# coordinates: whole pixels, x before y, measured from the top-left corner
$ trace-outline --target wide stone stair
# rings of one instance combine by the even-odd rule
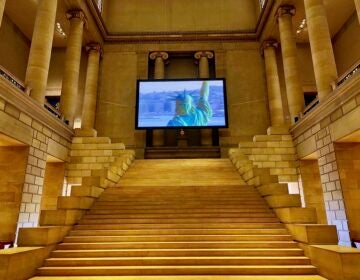
[[[313,266],[272,210],[254,187],[244,183],[239,174],[228,159],[191,159],[187,160],[139,160],[134,162],[116,186],[107,188],[88,211],[44,262],[43,267],[38,269],[38,276],[31,279],[127,279],[199,279],[207,280],[214,279],[263,279],[289,279],[325,279],[317,275],[317,269]]]

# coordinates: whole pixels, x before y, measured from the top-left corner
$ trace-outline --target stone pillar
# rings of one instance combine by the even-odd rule
[[[209,59],[212,59],[214,56],[213,52],[207,51],[198,51],[200,52],[196,52],[194,56],[199,66],[199,78],[209,78],[210,75],[209,70]],[[212,144],[212,129],[201,129],[201,145],[204,146],[211,146]]]
[[[60,111],[63,115],[64,119],[68,121],[70,126],[74,125],[73,124],[78,92],[78,84],[80,68],[83,33],[84,25],[86,24],[86,20],[85,16],[83,12],[79,10],[76,10],[67,12],[67,17],[70,21],[70,31],[68,37],[67,47],[65,59],[65,63],[60,102]]]
[[[95,120],[95,116],[97,97],[98,78],[99,72],[99,67],[100,59],[102,52],[101,46],[97,43],[87,45],[86,49],[88,53],[88,61],[85,88],[83,105],[82,116],[82,129],[94,129]]]
[[[287,96],[290,115],[291,119],[291,123],[295,123],[295,119],[304,108],[304,98],[299,73],[297,57],[297,53],[295,37],[293,33],[292,17],[295,13],[295,8],[290,5],[286,5],[279,7],[277,13],[277,17],[279,25],[280,39],[282,54],[283,63]]]
[[[167,52],[163,52],[159,51],[160,52],[154,52],[150,53],[149,57],[150,59],[155,61],[154,75],[154,79],[164,79],[165,77],[165,63],[169,56]],[[164,146],[165,141],[164,140],[165,136],[164,131],[163,129],[160,130],[156,129],[158,130],[153,130],[153,146]]]
[[[26,86],[30,89],[32,98],[42,105],[44,104],[50,62],[55,23],[57,7],[57,0],[50,1],[46,0],[40,0],[38,4],[37,13],[35,21],[29,56],[25,80]],[[5,1],[1,1],[3,4]]]
[[[0,0],[0,26],[1,26],[3,15],[5,6],[6,0]]]
[[[331,40],[325,8],[322,0],[304,0],[307,23],[309,37],[316,81],[319,101],[321,100],[329,94],[332,90],[331,84],[337,80],[337,70]]]
[[[194,56],[198,61],[199,67],[199,78],[209,78],[209,62],[208,60],[213,58],[214,56],[215,55],[211,52],[209,51],[198,51],[200,52],[196,52]]]
[[[278,46],[278,42],[275,40],[267,40],[263,42],[261,49],[264,56],[265,63],[267,84],[268,96],[269,108],[270,112],[271,126],[283,126],[285,122],[281,96],[281,92],[276,56],[276,49]]]
[[[165,77],[165,62],[169,57],[168,53],[164,52],[151,52],[149,56],[151,60],[155,60],[154,79],[164,79]]]
[[[355,2],[356,9],[358,17],[359,22],[360,24],[360,0],[354,0]]]

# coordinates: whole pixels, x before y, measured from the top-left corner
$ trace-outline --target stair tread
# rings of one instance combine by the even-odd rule
[[[93,280],[169,280],[169,276],[163,276],[159,275],[155,276],[144,276],[138,275],[136,276],[69,276],[53,276],[49,277],[45,276],[36,276],[29,279],[30,280]],[[240,275],[238,276],[230,275],[225,277],[228,280],[327,280],[321,276],[315,275],[303,275],[299,276],[295,275],[264,275],[258,276],[254,275],[248,276],[250,275]],[[170,280],[223,280],[225,279],[223,275],[219,276],[215,275],[209,276],[195,276],[182,275],[180,276],[172,275]]]

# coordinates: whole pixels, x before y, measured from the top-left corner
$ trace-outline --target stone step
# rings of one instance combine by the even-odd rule
[[[159,242],[156,241],[152,242],[125,242],[81,243],[62,243],[57,245],[57,249],[63,250],[66,249],[74,250],[97,249],[180,249],[213,248],[297,248],[298,244],[293,241],[202,241],[194,242],[196,241],[188,242]]]
[[[246,155],[253,155],[251,156],[258,155],[292,155],[296,154],[296,148],[292,147],[252,147],[254,148],[246,147],[247,148],[241,147],[243,148],[240,148],[242,153]]]
[[[125,145],[122,143],[72,143],[71,146],[71,150],[119,150],[117,149],[123,150],[125,149]]]
[[[98,275],[96,276],[105,275],[185,275],[246,275],[295,275],[305,275],[314,274],[317,272],[315,267],[311,265],[295,265],[263,266],[259,265],[247,266],[199,266],[194,265],[190,266],[114,266],[106,267],[102,266],[86,267],[72,267],[71,269],[68,267],[43,267],[38,269],[39,275],[45,275],[49,276],[64,275],[70,276],[77,275]]]
[[[57,267],[61,266],[71,268],[75,266],[136,266],[134,265],[143,266],[168,266],[199,265],[277,265],[310,265],[310,260],[305,257],[237,257],[231,257],[226,257],[147,257],[143,258],[129,257],[125,258],[117,257],[89,258],[50,258],[45,260],[44,266]]]
[[[77,156],[73,156],[71,157],[70,158],[70,163],[73,164],[80,164],[99,163],[111,163],[115,161],[116,157],[112,156],[100,156],[94,157],[96,156],[90,157]]]
[[[262,142],[241,142],[237,145],[240,149],[245,148],[293,148],[294,146],[293,141],[266,141]]]
[[[288,234],[287,230],[282,228],[283,229],[169,229],[157,230],[153,229],[143,230],[74,230],[70,231],[68,236],[131,236],[162,235],[214,235],[218,234],[229,235],[239,235],[243,234],[248,235],[284,235]]]
[[[292,141],[292,136],[290,135],[256,135],[253,137],[253,141],[256,142],[274,141]]]
[[[90,230],[95,229],[103,229],[120,230],[127,229],[125,230],[134,229],[142,229],[140,230],[149,229],[203,229],[249,229],[247,228],[258,229],[256,228],[273,229],[284,228],[283,224],[279,223],[262,223],[260,222],[254,223],[254,221],[251,223],[235,223],[237,222],[229,223],[210,223],[188,224],[165,224],[129,224],[125,223],[119,224],[78,224],[74,226],[74,229]]]
[[[131,224],[163,224],[161,223],[170,224],[181,224],[185,223],[189,224],[220,223],[249,223],[255,220],[252,218],[246,217],[244,218],[147,218],[129,218],[131,219],[123,218],[110,218],[108,219],[104,218],[100,220],[94,219],[90,219],[84,218],[79,221],[79,224],[120,224],[124,223]],[[278,222],[278,217],[263,217],[261,218],[256,218],[256,221],[260,223],[267,223]]]
[[[217,185],[207,186],[192,185],[188,186],[172,186],[168,185],[163,186],[151,185],[135,185],[131,187],[126,187],[121,184],[107,188],[106,190],[106,194],[126,194],[139,193],[139,195],[144,192],[150,192],[151,194],[172,192],[175,193],[189,193],[196,194],[194,193],[223,192],[234,192],[238,193],[247,192],[257,192],[253,186],[243,185],[239,183],[236,185],[223,185],[219,183]]]
[[[215,197],[198,197],[194,196],[193,200],[187,198],[175,197],[175,195],[170,198],[158,197],[153,197],[141,199],[137,201],[125,197],[122,199],[117,200],[110,197],[101,199],[100,197],[96,204],[103,203],[110,203],[118,205],[134,205],[132,204],[141,205],[154,205],[165,204],[167,205],[172,204],[176,205],[177,204],[201,204],[206,205],[229,204],[235,204],[240,203],[244,205],[253,204],[260,204],[264,202],[261,197],[253,195],[251,196],[226,198],[220,197],[218,199]]]
[[[239,175],[237,179],[235,178],[223,178],[218,180],[214,177],[213,179],[205,178],[196,178],[195,176],[192,178],[184,178],[180,179],[179,177],[175,177],[171,179],[158,179],[154,180],[147,178],[135,178],[137,179],[126,177],[126,176],[121,178],[118,183],[124,187],[143,186],[165,186],[169,187],[176,186],[191,186],[195,185],[200,186],[207,186],[209,187],[221,185],[238,186],[243,182]]]
[[[256,235],[251,235],[161,235],[129,236],[95,236],[97,235],[89,236],[68,236],[64,238],[63,243],[94,243],[101,242],[99,243],[108,242],[174,242],[211,241],[291,241],[292,239],[290,235]]]
[[[137,249],[108,249],[88,250],[90,249],[82,250],[56,250],[51,253],[51,258],[60,257],[58,258],[85,257],[110,257],[108,256],[117,257],[180,257],[201,256],[205,257],[216,256],[275,256],[303,256],[303,251],[299,248],[256,248],[218,249],[219,248],[211,249],[196,249],[191,248],[187,249],[149,249],[145,250]]]
[[[136,214],[88,214],[83,217],[86,219],[109,219],[124,218],[128,219],[147,218],[168,218],[166,219],[175,218],[240,218],[249,217],[253,218],[272,217],[276,217],[275,213],[269,212],[264,212],[256,213],[258,212],[252,213],[247,212],[243,213],[187,213],[183,214],[179,213],[163,214],[164,213],[152,214],[143,214],[145,213]]]
[[[265,213],[272,212],[267,205],[259,206],[251,208],[244,206],[237,206],[237,208],[204,208],[194,208],[164,209],[158,208],[152,209],[132,208],[126,209],[120,208],[122,209],[118,209],[111,207],[107,207],[107,205],[103,205],[103,207],[98,207],[96,208],[92,207],[88,212],[88,214],[120,214],[124,215],[129,214],[173,214],[171,213],[178,214],[186,214],[191,213],[195,214],[224,213]]]
[[[233,280],[327,280],[321,276],[315,275],[303,275],[299,276],[283,275],[276,275],[272,276],[268,275],[255,276],[257,275],[246,276],[236,275],[238,276],[231,275],[226,279]],[[142,276],[138,275],[136,276],[95,276],[91,277],[91,280],[169,280],[169,276]],[[224,276],[220,275],[205,276],[197,275],[190,276],[188,275],[176,276],[172,275],[170,280],[224,280]],[[37,276],[29,279],[30,280],[69,280],[68,276],[58,276],[54,277],[41,276]],[[71,279],[74,280],[89,280],[89,276],[72,276]]]
[[[108,150],[102,149],[104,150],[88,149],[83,149],[81,150],[70,150],[70,156],[81,157],[108,157],[113,156],[113,150],[111,149],[106,149]]]
[[[74,144],[109,144],[111,143],[111,139],[108,137],[73,137],[72,142]]]
[[[100,162],[96,163],[71,163],[67,164],[67,169],[70,170],[87,170],[107,168],[110,167],[111,163],[112,162]]]

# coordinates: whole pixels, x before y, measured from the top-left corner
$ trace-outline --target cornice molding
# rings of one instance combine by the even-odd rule
[[[54,116],[49,112],[41,105],[22,91],[17,88],[4,78],[0,76],[0,95],[4,100],[20,110],[30,116],[37,121],[63,137],[69,141],[70,141],[74,134],[73,130],[66,125],[60,120]]]

